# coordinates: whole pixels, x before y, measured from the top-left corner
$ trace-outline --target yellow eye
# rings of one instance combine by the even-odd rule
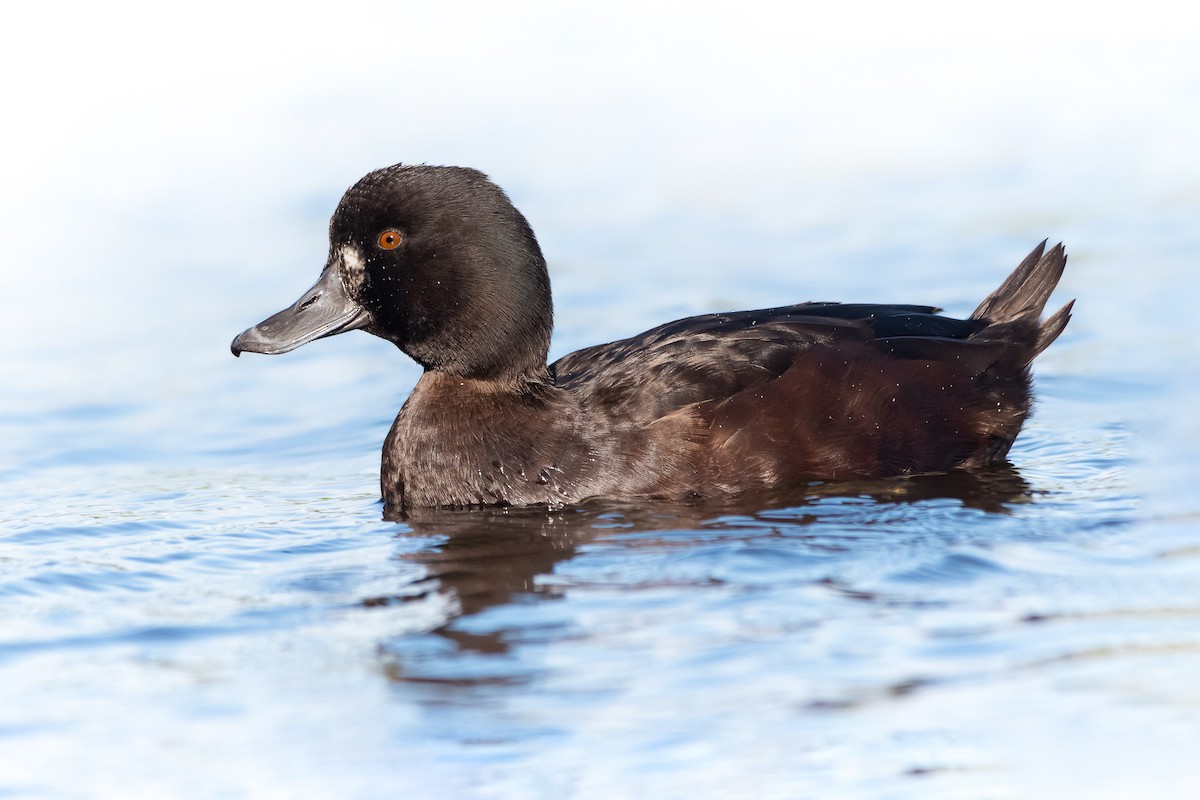
[[[402,243],[402,234],[398,231],[394,229],[388,229],[381,233],[377,239],[377,244],[381,249],[390,250],[396,249]]]

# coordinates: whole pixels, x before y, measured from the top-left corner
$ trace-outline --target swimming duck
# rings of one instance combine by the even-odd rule
[[[547,266],[531,227],[502,190],[480,172],[469,168],[397,165],[369,173],[345,193],[331,219],[329,255],[320,279],[296,303],[235,337],[231,352],[285,353],[313,340],[360,328],[393,343],[425,369],[397,416],[382,449],[381,489],[387,513],[432,506],[571,504],[597,497],[689,498],[825,481],[979,469],[1003,462],[1032,405],[1030,362],[1060,335],[1070,318],[1073,301],[1043,320],[1040,315],[1066,264],[1064,247],[1039,245],[965,320],[939,316],[937,307],[921,305],[806,303],[762,310],[707,314],[674,321],[629,338],[577,351],[547,365],[553,311]]]

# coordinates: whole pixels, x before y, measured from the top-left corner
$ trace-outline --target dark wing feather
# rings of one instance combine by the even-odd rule
[[[936,316],[936,307],[915,305],[807,303],[777,308],[702,315],[674,321],[629,338],[580,350],[562,357],[550,367],[558,385],[572,391],[586,406],[604,409],[606,414],[635,423],[647,423],[683,406],[708,400],[722,399],[780,376],[792,365],[799,354],[815,346],[875,342],[886,351],[902,358],[932,358],[973,363],[990,356],[991,348],[965,348],[961,355],[953,348],[987,323]],[[922,344],[904,345],[905,340],[920,338]],[[936,342],[947,342],[942,350]]]
[[[1006,342],[965,339],[941,338],[933,336],[889,336],[876,339],[874,343],[877,349],[898,358],[941,362],[958,366],[966,375],[979,375],[995,364],[1008,349]]]
[[[964,339],[985,327],[987,323],[980,320],[962,320],[931,314],[897,314],[895,315],[875,318],[870,324],[876,335],[880,337],[938,337],[957,340]]]

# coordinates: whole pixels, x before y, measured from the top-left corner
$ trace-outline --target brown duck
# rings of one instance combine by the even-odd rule
[[[1070,319],[1072,303],[1040,319],[1067,261],[1061,244],[1045,252],[1043,241],[966,320],[940,316],[932,305],[806,303],[770,309],[702,315],[674,321],[626,339],[583,349],[546,365],[553,317],[546,261],[525,218],[483,173],[467,168],[396,165],[370,173],[347,191],[331,219],[329,256],[320,280],[292,306],[236,336],[232,352],[284,353],[319,338],[359,328],[392,342],[424,367],[424,373],[396,418],[383,446],[381,488],[388,513],[426,506],[569,504],[596,497],[688,498],[836,480],[980,469],[1003,461],[1031,408],[1030,363],[1060,334]]]

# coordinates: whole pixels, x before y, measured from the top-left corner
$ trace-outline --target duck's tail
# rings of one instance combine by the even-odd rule
[[[1067,256],[1061,242],[1045,253],[1046,240],[1042,241],[1018,266],[999,287],[994,291],[975,309],[969,318],[989,323],[974,338],[984,339],[1007,339],[1006,333],[1017,330],[1036,331],[1036,338],[1029,342],[1028,364],[1057,338],[1070,320],[1074,299],[1044,320],[1039,319],[1047,301],[1060,279],[1065,267]]]

